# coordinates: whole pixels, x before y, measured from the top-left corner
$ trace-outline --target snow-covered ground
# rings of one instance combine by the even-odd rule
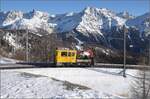
[[[62,98],[79,97],[97,97],[99,94],[104,95],[102,94],[90,89],[90,88],[78,85],[72,84],[68,82],[61,81],[56,79],[47,77],[40,75],[35,75],[27,73],[23,73],[8,71],[2,71],[1,76],[1,98]]]
[[[26,69],[6,70],[1,70],[1,98],[53,98],[78,98],[76,97],[83,98],[129,98],[131,93],[130,89],[132,82],[135,78],[134,79],[131,75],[130,77],[128,74],[126,78],[122,77],[120,73],[121,69],[112,69],[92,68],[41,68],[37,69]],[[126,73],[132,75],[136,75],[137,71],[138,70],[127,70]]]
[[[9,64],[19,62],[19,60],[12,59],[0,56],[0,64]]]

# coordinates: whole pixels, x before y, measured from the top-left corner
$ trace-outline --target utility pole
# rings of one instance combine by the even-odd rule
[[[124,58],[123,65],[123,77],[126,77],[126,35],[127,31],[125,27],[126,26],[123,26],[124,38],[124,56],[123,60]]]
[[[3,33],[1,33],[2,35],[0,35],[0,36],[2,36],[2,37],[0,37],[0,46],[2,48],[2,45],[1,44],[2,42],[1,41],[2,41],[2,38],[3,36],[2,35],[3,35]],[[2,9],[1,9],[1,6],[2,6],[2,1],[0,0],[0,12]],[[1,64],[1,58],[3,57],[0,55],[0,64]],[[0,51],[3,49],[0,49]],[[3,32],[3,31],[2,32]]]
[[[0,35],[0,49],[2,47],[1,43],[3,35],[3,31],[0,31],[1,32]]]
[[[26,28],[26,62],[29,62],[29,56],[28,53],[29,55],[28,50],[29,52],[28,47],[28,30]]]
[[[148,62],[149,66],[150,64],[150,36],[148,37],[149,45],[149,54],[148,59],[149,57]]]
[[[1,43],[2,39],[2,35],[0,35],[0,51],[2,51],[2,47]],[[0,54],[0,63],[1,65],[2,56]],[[4,34],[2,33],[0,33],[0,34]],[[2,30],[2,32],[3,32],[3,31]]]

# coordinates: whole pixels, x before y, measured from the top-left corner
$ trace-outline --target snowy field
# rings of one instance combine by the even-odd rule
[[[122,98],[129,98],[131,93],[130,89],[131,87],[132,82],[135,78],[130,75],[136,75],[137,71],[135,70],[127,70],[127,76],[125,79],[120,73],[121,69],[112,69],[92,68],[38,68],[36,69],[26,69],[6,70],[1,70],[1,98],[111,98],[115,99]]]

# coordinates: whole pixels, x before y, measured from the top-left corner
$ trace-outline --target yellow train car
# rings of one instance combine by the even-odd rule
[[[60,49],[56,50],[55,62],[58,64],[59,63],[76,63],[77,59],[76,56],[77,58],[77,51],[75,50],[69,50],[67,49],[59,50]]]

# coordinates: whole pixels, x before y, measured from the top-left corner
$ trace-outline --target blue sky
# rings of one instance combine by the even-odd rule
[[[69,12],[78,12],[82,10],[86,7],[88,6],[100,8],[107,8],[112,10],[116,12],[127,11],[132,14],[135,15],[140,15],[145,13],[149,11],[150,7],[150,1],[148,0],[1,0],[0,5],[1,3],[0,7],[2,11],[16,10],[20,10],[24,12],[32,11],[33,9],[43,11],[49,12],[51,14],[59,14]]]

